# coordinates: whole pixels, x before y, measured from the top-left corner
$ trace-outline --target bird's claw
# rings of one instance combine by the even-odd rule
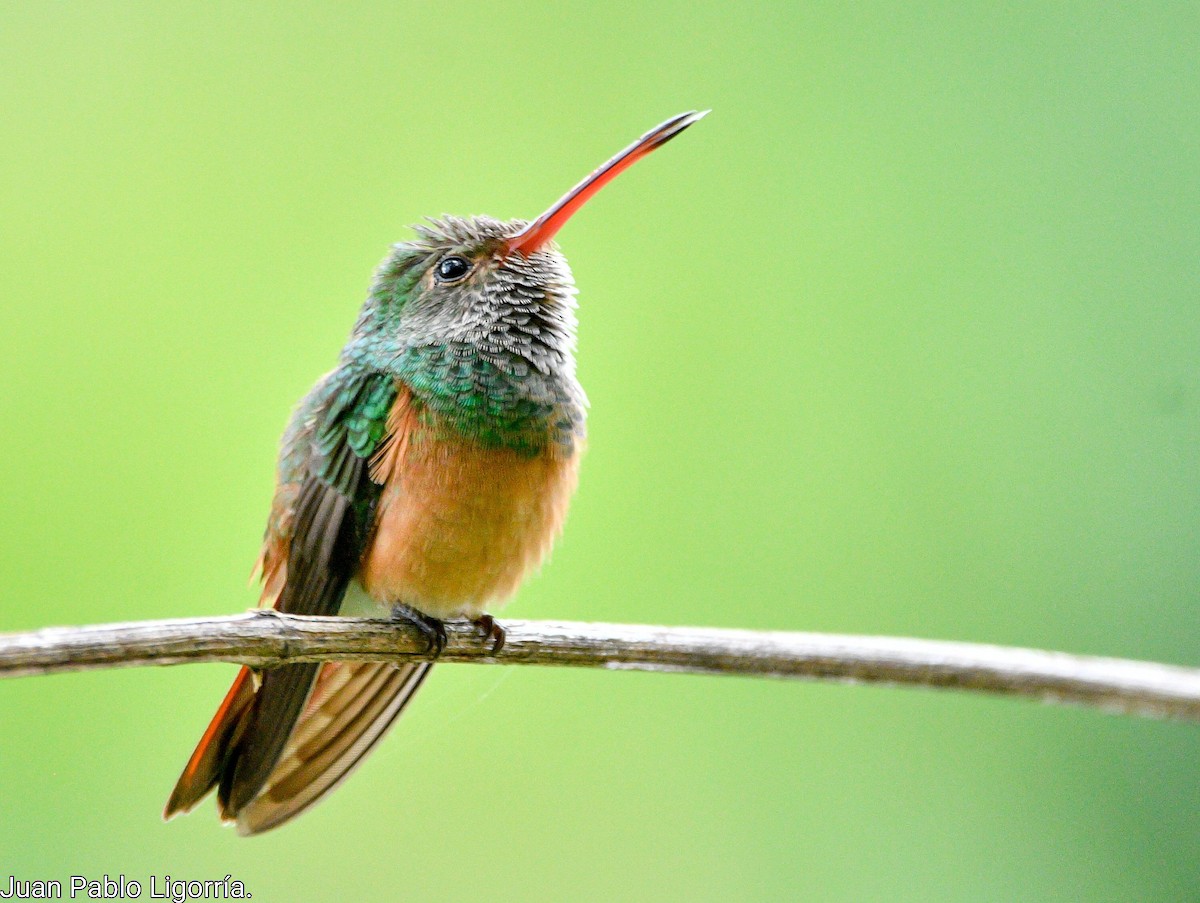
[[[427,615],[407,605],[398,602],[392,608],[392,618],[396,620],[403,620],[415,626],[428,642],[427,652],[432,652],[434,658],[440,657],[447,644],[447,635],[444,623],[439,619]]]
[[[495,655],[504,647],[506,640],[506,631],[501,627],[490,614],[484,614],[473,621],[485,640],[490,638],[493,642],[491,654]]]

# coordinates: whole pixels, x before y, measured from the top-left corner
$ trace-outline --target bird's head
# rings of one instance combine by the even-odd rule
[[[705,113],[690,112],[674,116],[597,168],[534,221],[503,221],[481,216],[465,218],[447,216],[416,227],[417,239],[394,246],[381,265],[347,351],[374,358],[381,366],[418,349],[458,349],[510,373],[528,368],[545,375],[566,368],[573,372],[576,291],[570,267],[552,239],[570,217],[619,173],[699,120]]]

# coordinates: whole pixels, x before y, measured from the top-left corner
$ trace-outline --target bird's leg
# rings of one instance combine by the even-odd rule
[[[415,626],[427,640],[429,644],[428,651],[434,652],[434,658],[440,657],[447,644],[447,635],[444,623],[439,619],[427,615],[403,603],[395,603],[391,610],[392,619],[405,621]]]
[[[495,620],[490,614],[483,614],[472,622],[480,631],[484,639],[492,639],[493,643],[491,654],[495,655],[504,647],[506,640],[506,631]]]

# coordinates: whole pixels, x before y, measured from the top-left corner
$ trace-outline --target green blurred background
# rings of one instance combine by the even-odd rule
[[[424,214],[533,215],[641,131],[683,108],[713,107],[711,117],[610,187],[559,236],[581,287],[580,373],[593,401],[590,449],[567,531],[552,562],[507,611],[514,616],[902,634],[1020,644],[1188,663],[1200,662],[1200,20],[1197,4],[728,4],[688,1],[636,5],[6,3],[0,11],[0,214],[3,224],[0,629],[232,612],[254,604],[247,581],[270,499],[276,441],[292,404],[333,361],[384,249]],[[1200,729],[965,695],[686,676],[443,665],[396,732],[343,789],[299,822],[246,841],[217,826],[211,806],[166,826],[158,820],[164,797],[235,670],[218,665],[25,679],[0,684],[0,876],[239,877],[258,900],[1155,900],[1200,900]]]

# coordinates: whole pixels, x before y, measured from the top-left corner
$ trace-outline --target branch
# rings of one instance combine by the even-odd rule
[[[498,654],[470,621],[448,621],[446,648],[438,661],[564,666],[762,676],[963,689],[1092,706],[1119,713],[1200,720],[1200,670],[1155,663],[967,643],[883,637],[558,622],[507,621],[507,641]],[[0,636],[0,678],[115,667],[221,661],[263,668],[289,663],[330,660],[406,661],[430,659],[426,640],[413,626],[397,621],[293,616],[267,610],[226,617],[167,620],[44,630]]]

